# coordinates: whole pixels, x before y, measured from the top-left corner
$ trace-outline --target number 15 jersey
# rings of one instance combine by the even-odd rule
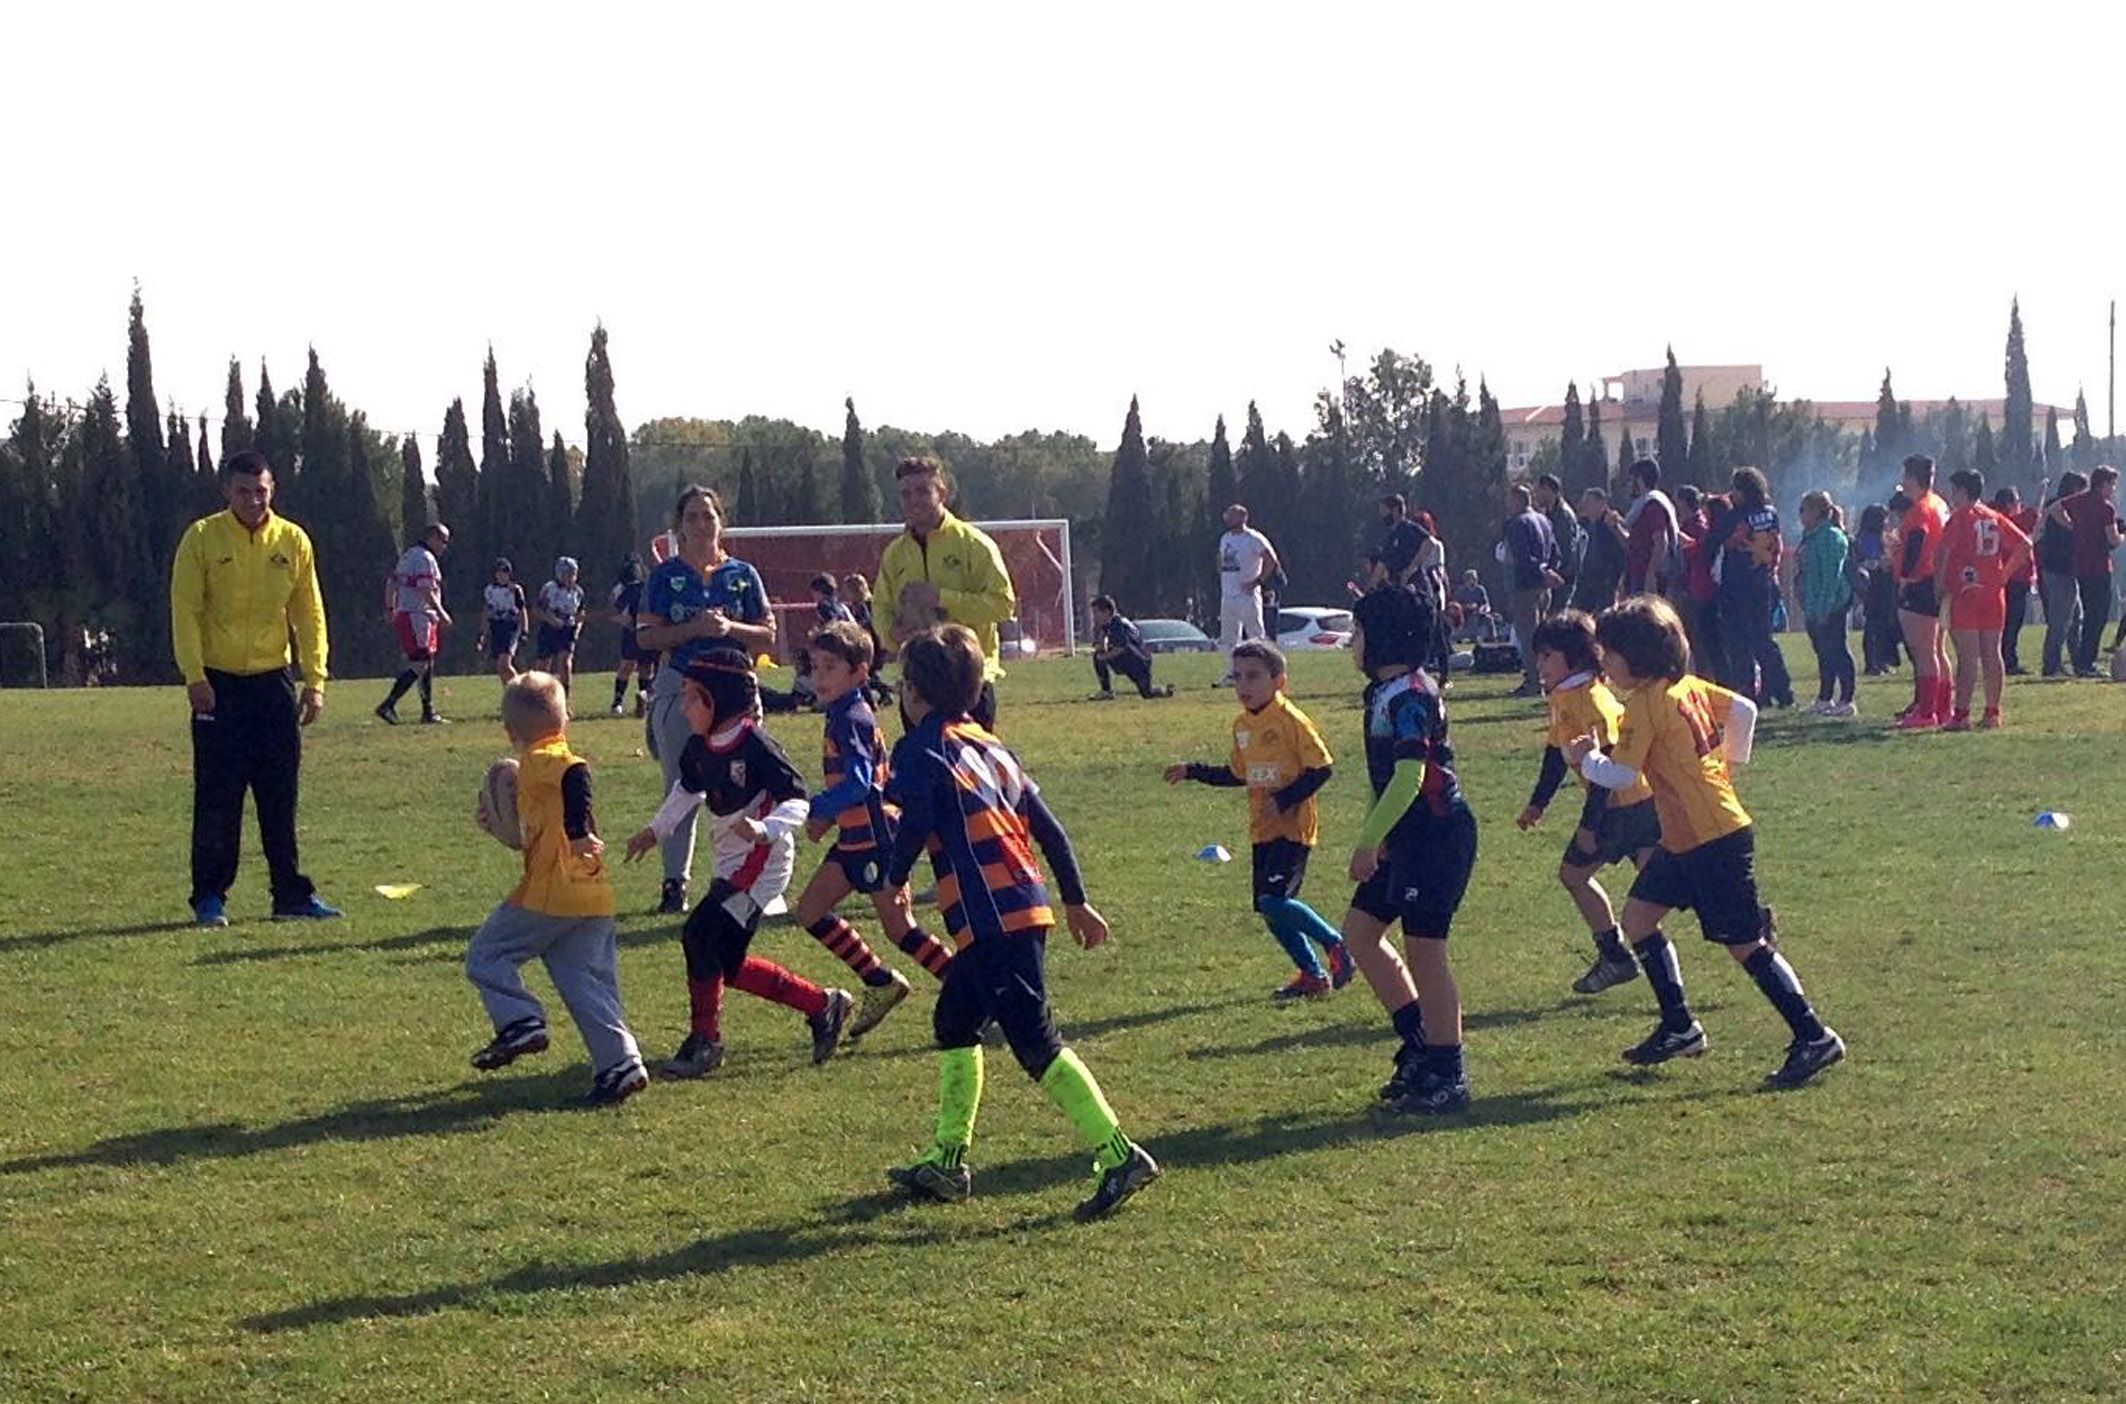
[[[1661,828],[1661,848],[1676,855],[1750,826],[1752,820],[1738,799],[1721,749],[1724,727],[1737,695],[1694,675],[1672,681],[1652,679],[1626,695],[1612,760],[1635,769],[1651,787]]]

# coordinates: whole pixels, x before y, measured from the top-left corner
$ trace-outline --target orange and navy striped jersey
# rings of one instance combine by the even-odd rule
[[[854,690],[830,706],[825,717],[822,748],[823,790],[811,798],[814,817],[830,817],[838,827],[837,848],[851,852],[864,852],[891,845],[896,811],[884,801],[884,792],[890,773],[883,734],[862,690]]]
[[[1003,743],[972,720],[933,714],[896,744],[892,758],[895,798],[902,809],[886,879],[890,886],[905,885],[917,856],[927,850],[938,882],[938,904],[956,946],[1054,926],[1055,917],[1033,846],[1038,843],[1055,868],[1057,884],[1067,905],[1083,903],[1084,893],[1068,838],[1046,806],[1033,779]]]

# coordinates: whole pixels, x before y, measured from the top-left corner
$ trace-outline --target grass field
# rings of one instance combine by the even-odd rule
[[[224,933],[183,926],[190,759],[177,691],[0,694],[9,839],[0,900],[0,1400],[505,1399],[2115,1399],[2126,1393],[2123,949],[2115,902],[2125,689],[2018,684],[2004,733],[1896,738],[1883,729],[1905,682],[1866,689],[1861,725],[1768,716],[1743,787],[1787,950],[1853,1057],[1804,1093],[1759,1093],[1786,1031],[1742,974],[1683,922],[1678,941],[1714,1056],[1632,1076],[1616,1056],[1652,1024],[1643,982],[1588,1000],[1567,992],[1590,947],[1553,875],[1569,806],[1532,836],[1512,828],[1536,769],[1539,712],[1482,678],[1452,694],[1463,779],[1483,826],[1480,865],[1454,938],[1477,1102],[1468,1116],[1428,1123],[1374,1110],[1390,1044],[1364,985],[1296,1009],[1267,1003],[1290,969],[1247,907],[1246,866],[1194,862],[1206,842],[1246,851],[1235,794],[1159,783],[1164,762],[1219,755],[1232,704],[1200,658],[1171,665],[1178,701],[1084,706],[1085,664],[1030,664],[1006,683],[1004,727],[1069,825],[1117,941],[1102,953],[1051,949],[1061,1022],[1168,1176],[1106,1224],[1072,1223],[1088,1162],[1041,1094],[996,1052],[976,1148],[977,1198],[959,1208],[901,1205],[879,1175],[926,1139],[933,1102],[928,980],[861,1050],[812,1069],[794,1016],[734,996],[727,1070],[705,1085],[657,1086],[616,1113],[568,1110],[589,1072],[565,1022],[549,1055],[482,1077],[465,1060],[488,1032],[460,966],[466,934],[513,881],[513,858],[469,825],[476,779],[501,748],[492,679],[450,679],[439,699],[460,725],[387,730],[367,715],[382,686],[339,682],[305,756],[304,861],[345,922],[272,926],[253,836]],[[1293,687],[1341,756],[1309,895],[1334,920],[1349,892],[1339,872],[1365,801],[1349,661],[1300,658]],[[665,1055],[685,1027],[680,957],[670,922],[633,914],[623,923],[623,989],[647,1054]],[[639,826],[659,797],[636,723],[582,722],[609,841]],[[818,979],[842,969],[787,926],[758,945]],[[817,719],[775,722],[774,731],[815,772]],[[655,866],[623,870],[623,908],[654,903]],[[2031,828],[2043,808],[2072,813],[2069,833]],[[372,892],[388,881],[423,884],[403,903]]]

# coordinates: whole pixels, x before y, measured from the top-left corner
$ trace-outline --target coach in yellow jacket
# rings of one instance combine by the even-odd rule
[[[986,730],[995,728],[997,701],[994,681],[1002,677],[997,626],[1017,613],[1015,590],[994,539],[946,510],[949,487],[943,465],[933,457],[909,457],[897,464],[896,477],[906,531],[888,544],[882,554],[874,597],[874,623],[887,650],[894,655],[908,639],[940,622],[959,623],[976,633],[985,661],[984,685],[972,718]]]
[[[191,905],[198,926],[226,927],[226,896],[237,870],[246,790],[255,797],[276,919],[321,919],[342,915],[319,898],[297,860],[296,816],[302,728],[323,710],[328,651],[326,622],[311,542],[301,527],[271,512],[274,479],[266,458],[253,450],[228,456],[218,476],[230,509],[194,522],[179,541],[171,578],[172,640],[191,709],[194,768]],[[299,702],[291,667],[291,634],[302,687]]]

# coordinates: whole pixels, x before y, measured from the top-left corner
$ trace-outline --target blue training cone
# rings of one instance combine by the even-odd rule
[[[1196,856],[1199,861],[1210,863],[1225,863],[1231,861],[1233,855],[1223,846],[1213,844],[1207,846],[1200,850]]]
[[[2065,813],[2056,811],[2042,811],[2033,820],[2033,827],[2058,831],[2064,831],[2071,828],[2071,816]]]

